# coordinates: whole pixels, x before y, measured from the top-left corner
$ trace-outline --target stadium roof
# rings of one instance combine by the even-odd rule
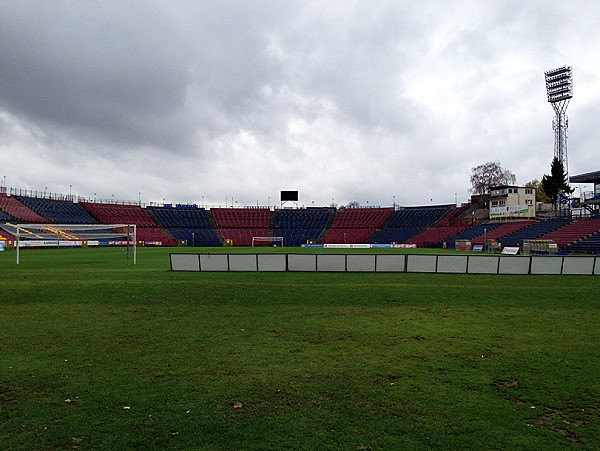
[[[569,177],[570,183],[600,183],[600,171],[593,171],[595,172],[591,172],[573,176]]]

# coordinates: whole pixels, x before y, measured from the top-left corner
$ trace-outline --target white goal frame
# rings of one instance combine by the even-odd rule
[[[14,224],[6,223],[11,228],[4,228],[8,232],[15,235],[16,239],[15,243],[16,251],[16,264],[19,265],[20,261],[20,256],[21,238],[26,237],[35,236],[39,239],[56,242],[60,248],[61,243],[75,241],[91,241],[101,239],[112,239],[122,237],[127,238],[127,259],[129,259],[129,252],[130,242],[133,242],[133,264],[137,265],[137,225],[133,224],[53,224],[49,223],[43,224]],[[115,230],[120,228],[125,229],[122,233]],[[111,233],[101,232],[110,229]],[[100,233],[94,233],[94,231],[100,231]],[[15,231],[11,231],[14,226]]]
[[[284,245],[284,241],[283,237],[270,237],[272,236],[264,237],[254,237],[253,235],[252,240],[252,247],[255,247],[255,242],[267,242],[274,243],[279,242],[282,244],[279,246],[283,247]]]

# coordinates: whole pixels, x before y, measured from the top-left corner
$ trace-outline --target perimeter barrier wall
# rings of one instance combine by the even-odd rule
[[[566,275],[600,275],[600,256],[535,256],[475,255],[451,255],[405,254],[399,255],[385,254],[212,254],[170,253],[171,271],[232,272],[376,272],[399,273],[442,273],[465,274]]]

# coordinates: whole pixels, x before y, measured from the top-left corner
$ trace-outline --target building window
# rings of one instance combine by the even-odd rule
[[[492,206],[495,207],[498,205],[498,201],[492,201]]]
[[[532,206],[533,204],[533,200],[529,199],[527,200],[526,201],[527,205]]]
[[[500,200],[502,201],[499,201],[499,205],[501,206],[505,206],[505,202],[506,203],[504,200]]]
[[[528,188],[525,190],[526,194],[533,194],[533,190],[530,188]]]

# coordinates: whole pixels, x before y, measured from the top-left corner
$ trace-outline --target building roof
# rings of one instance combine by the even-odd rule
[[[494,186],[489,189],[491,190],[495,190],[509,188],[519,188],[519,186],[515,185],[497,185],[499,186]]]
[[[570,183],[600,183],[600,171],[593,171],[595,172],[591,172],[573,176],[572,175],[569,179]]]

